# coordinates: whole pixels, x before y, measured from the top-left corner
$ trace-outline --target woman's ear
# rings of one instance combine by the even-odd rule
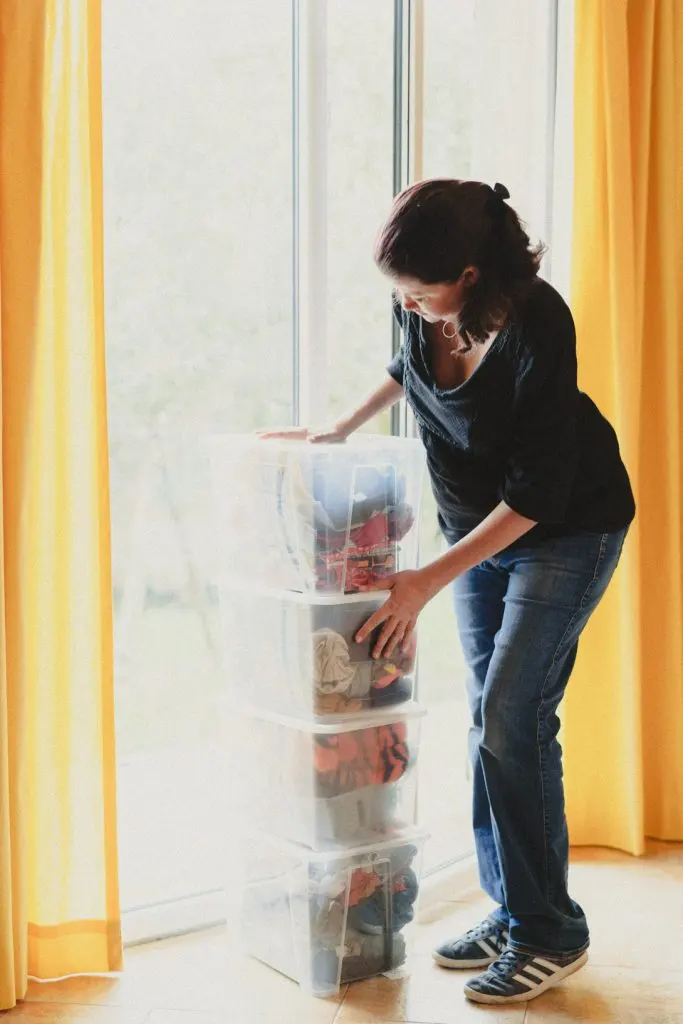
[[[479,268],[471,264],[470,266],[466,267],[461,276],[463,284],[466,288],[470,288],[478,282],[480,278],[480,273]]]

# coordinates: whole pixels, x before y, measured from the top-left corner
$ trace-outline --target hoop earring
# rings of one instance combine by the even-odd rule
[[[454,340],[458,336],[458,332],[455,325],[451,324],[453,330],[452,334],[447,333],[446,329],[447,321],[442,327],[442,333],[445,338],[450,341]]]

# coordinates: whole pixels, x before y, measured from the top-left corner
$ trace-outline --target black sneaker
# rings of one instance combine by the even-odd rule
[[[509,937],[509,933],[506,927],[490,918],[486,919],[457,939],[444,943],[433,952],[433,958],[440,966],[452,969],[468,969],[488,966],[496,961],[506,948]]]
[[[465,996],[474,1002],[490,1004],[520,1002],[534,999],[582,967],[588,961],[588,952],[584,950],[572,955],[556,958],[524,953],[508,948],[484,973],[469,980],[464,987]]]

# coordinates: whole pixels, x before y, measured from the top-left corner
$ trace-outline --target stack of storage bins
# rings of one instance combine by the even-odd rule
[[[241,707],[239,777],[250,834],[244,837],[244,899],[240,930],[249,952],[320,996],[335,993],[344,982],[398,970],[407,960],[406,942],[417,896],[424,834],[416,826],[416,773],[422,712],[413,699],[416,647],[375,660],[372,656],[372,639],[357,644],[354,635],[388,596],[386,591],[362,592],[361,588],[399,570],[416,567],[423,458],[419,441],[359,435],[344,445],[315,445],[292,441],[266,441],[251,437],[214,437],[210,446],[217,533],[224,660],[234,735],[236,710]]]

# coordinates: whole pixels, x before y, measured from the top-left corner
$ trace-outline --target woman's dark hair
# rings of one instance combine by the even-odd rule
[[[508,317],[514,314],[516,306],[525,295],[536,278],[544,246],[533,247],[515,211],[504,202],[510,195],[503,185],[490,186],[481,182],[450,179],[429,179],[410,186],[397,196],[390,215],[380,232],[375,247],[374,258],[379,268],[390,276],[409,276],[427,284],[454,283],[469,265],[479,268],[479,279],[472,285],[460,319],[459,329],[473,341],[481,342]]]

